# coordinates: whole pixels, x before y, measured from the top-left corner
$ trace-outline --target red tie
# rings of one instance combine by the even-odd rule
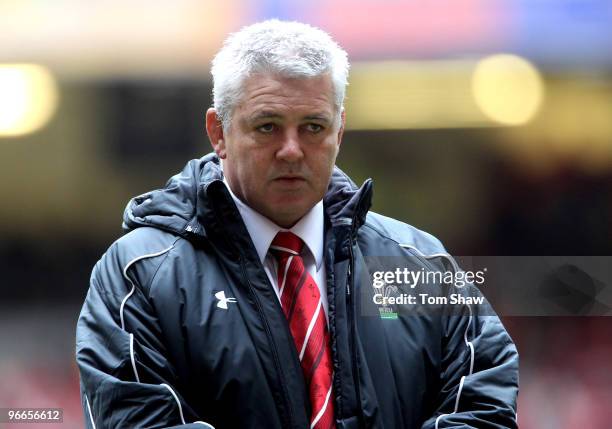
[[[304,244],[300,238],[291,232],[278,232],[270,247],[271,251],[278,260],[278,284],[280,291],[282,309],[286,315],[298,354],[307,386],[312,407],[311,424],[310,429],[324,429],[335,428],[334,419],[332,386],[333,370],[327,323],[318,286],[310,274],[306,271],[300,254]]]

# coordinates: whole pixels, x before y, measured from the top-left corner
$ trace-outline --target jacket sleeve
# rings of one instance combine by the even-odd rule
[[[191,429],[214,428],[210,424],[199,422],[195,412],[186,402],[177,388],[177,379],[175,370],[167,358],[166,350],[154,309],[144,294],[138,281],[127,274],[130,263],[124,267],[115,243],[95,266],[91,277],[90,286],[77,324],[76,357],[81,379],[81,396],[86,425],[88,429],[119,428],[174,428]],[[153,254],[146,257],[163,259],[163,255]]]
[[[485,305],[466,305],[460,308],[460,314],[455,313],[442,317],[444,336],[442,343],[442,356],[440,382],[441,386],[433,415],[423,423],[422,429],[462,428],[517,428],[516,403],[518,392],[518,354],[514,344],[497,316],[485,300]],[[476,288],[470,287],[472,296],[483,296]]]

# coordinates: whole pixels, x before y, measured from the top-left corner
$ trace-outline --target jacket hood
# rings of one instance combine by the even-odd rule
[[[123,216],[123,228],[126,232],[142,226],[154,227],[186,237],[194,235],[206,236],[205,227],[198,222],[198,212],[214,198],[207,190],[213,182],[221,182],[224,177],[217,154],[211,153],[199,159],[190,160],[180,172],[169,179],[164,188],[151,191],[133,198],[128,203]],[[365,220],[365,216],[371,205],[372,183],[371,179],[366,180],[360,189],[342,170],[335,166],[328,188],[323,200],[326,214],[333,225],[341,223],[350,223],[357,229]]]

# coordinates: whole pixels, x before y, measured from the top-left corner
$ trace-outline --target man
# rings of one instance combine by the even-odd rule
[[[435,238],[408,225],[369,211],[373,188],[370,179],[359,189],[335,164],[345,125],[343,103],[348,71],[347,55],[325,32],[306,25],[273,20],[252,25],[231,36],[213,61],[214,105],[206,114],[206,128],[215,153],[193,160],[163,188],[134,198],[125,210],[124,228],[130,232],[113,244],[92,271],[91,284],[77,327],[77,353],[84,410],[88,427],[273,428],[381,428],[516,427],[517,350],[496,316],[480,314],[477,306],[462,305],[460,312],[402,310],[394,321],[372,315],[372,260],[388,257],[414,271],[442,272],[455,264]],[[461,290],[466,297],[480,293],[471,286]]]

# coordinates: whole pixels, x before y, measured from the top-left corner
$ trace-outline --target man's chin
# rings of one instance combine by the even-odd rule
[[[284,204],[280,204],[270,208],[266,217],[278,225],[285,228],[290,228],[302,218],[314,205],[314,204],[310,206],[303,201],[300,201],[301,204],[296,204],[296,201],[287,199]]]

